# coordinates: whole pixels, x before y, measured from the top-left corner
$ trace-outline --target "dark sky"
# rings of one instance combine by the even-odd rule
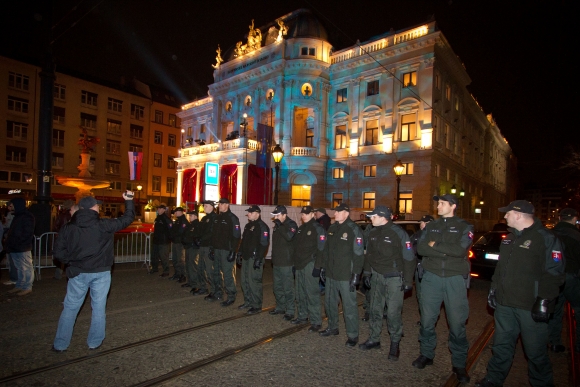
[[[326,26],[331,44],[337,49],[352,45],[358,39],[363,42],[392,28],[398,30],[425,22],[434,14],[439,27],[463,62],[472,80],[469,89],[486,112],[493,114],[501,130],[518,158],[522,180],[527,183],[544,183],[564,179],[567,174],[557,169],[572,147],[580,147],[580,131],[575,128],[576,121],[573,108],[578,106],[578,77],[574,74],[576,38],[576,10],[572,1],[418,0],[395,1],[359,0],[349,2],[322,0],[253,1],[133,0],[54,0],[52,7],[49,0],[6,0],[0,6],[0,54],[21,59],[39,59],[48,33],[43,29],[52,16],[53,51],[58,68],[68,68],[115,82],[123,75],[129,80],[134,77],[167,88],[186,101],[207,95],[207,86],[214,80],[211,64],[215,63],[215,50],[219,44],[224,52],[244,37],[253,18],[256,28],[298,8],[310,8]]]

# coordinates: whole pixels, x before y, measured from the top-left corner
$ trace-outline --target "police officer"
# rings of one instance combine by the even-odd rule
[[[460,383],[468,383],[470,378],[466,370],[466,363],[469,344],[467,340],[465,324],[469,314],[469,308],[466,285],[469,278],[469,272],[468,251],[473,241],[473,225],[454,215],[458,201],[456,196],[449,194],[440,196],[434,196],[433,200],[437,202],[438,219],[428,223],[418,243],[417,253],[423,256],[422,265],[424,272],[421,285],[421,299],[420,308],[421,314],[419,339],[420,343],[420,355],[412,364],[415,368],[422,369],[427,365],[432,365],[437,341],[435,326],[441,310],[441,303],[444,302],[449,328],[449,345],[452,355],[452,369]]]
[[[369,234],[364,264],[363,278],[371,292],[370,319],[370,337],[365,343],[359,345],[360,349],[367,350],[380,347],[380,339],[384,306],[387,305],[387,325],[391,340],[388,360],[398,361],[400,351],[399,346],[403,331],[402,320],[402,312],[404,293],[412,290],[413,276],[416,265],[416,260],[409,237],[406,231],[391,221],[391,209],[385,206],[378,206],[367,215],[371,219],[373,226]]]
[[[215,257],[214,262],[214,271],[223,275],[224,287],[228,297],[220,304],[224,307],[232,305],[235,301],[237,291],[235,277],[235,271],[236,251],[240,240],[241,234],[239,218],[230,211],[230,201],[226,198],[221,198],[218,203],[219,214],[214,218],[214,222],[212,234],[212,246],[214,250]],[[219,294],[221,285],[218,274],[218,281],[215,292]]]
[[[182,237],[182,242],[185,252],[185,267],[187,275],[187,282],[182,285],[182,287],[192,287],[190,291],[192,294],[196,292],[201,288],[205,288],[206,286],[205,281],[202,276],[203,268],[203,261],[198,259],[199,251],[200,224],[197,211],[193,210],[187,212],[187,218],[188,222]]]
[[[283,314],[286,321],[290,321],[294,318],[295,304],[294,279],[293,269],[293,256],[294,246],[293,241],[298,229],[297,223],[288,217],[286,207],[282,205],[278,205],[271,214],[274,218],[275,225],[273,229],[272,240],[273,289],[276,303],[275,308],[268,313],[272,315]]]
[[[321,271],[325,270],[326,282],[325,311],[328,317],[328,327],[324,330],[319,332],[320,336],[338,335],[338,304],[342,301],[347,337],[346,347],[354,347],[358,342],[359,325],[356,287],[359,283],[364,260],[364,247],[362,230],[349,218],[350,210],[348,204],[342,203],[334,208],[335,214],[335,221],[328,229],[324,253],[322,257]]]
[[[559,238],[563,245],[564,251],[566,280],[555,307],[553,318],[549,319],[550,343],[550,349],[554,352],[564,352],[565,348],[562,344],[561,333],[564,304],[567,299],[573,309],[576,322],[576,340],[574,348],[575,352],[580,352],[580,243],[580,232],[576,226],[578,219],[578,213],[575,209],[569,208],[565,208],[560,211],[558,224],[554,227],[553,231]]]
[[[260,215],[261,211],[260,207],[255,204],[246,209],[248,220],[243,232],[240,250],[238,254],[241,261],[242,268],[241,279],[241,285],[244,297],[244,303],[239,306],[238,309],[248,309],[247,314],[255,314],[261,312],[263,299],[262,280],[264,258],[268,251],[270,232],[269,227],[262,220]]]
[[[157,207],[157,215],[154,224],[154,228],[152,241],[151,262],[151,267],[150,274],[158,272],[159,261],[161,260],[163,271],[160,277],[169,277],[169,257],[171,240],[170,239],[170,232],[172,225],[170,218],[165,213],[167,209],[163,203]]]
[[[419,228],[410,238],[412,244],[413,250],[416,256],[417,260],[417,268],[415,272],[415,283],[417,302],[420,306],[421,290],[421,282],[423,274],[422,260],[422,256],[417,253],[417,245],[420,238],[425,228],[428,223],[435,219],[430,215],[423,215],[420,220],[419,224]],[[420,325],[419,321],[416,325]]]
[[[214,210],[214,202],[209,200],[205,200],[200,203],[203,205],[205,215],[200,222],[201,229],[200,232],[200,248],[199,252],[200,258],[204,263],[204,269],[202,273],[203,280],[209,287],[209,294],[203,298],[207,301],[213,301],[221,299],[221,293],[216,293],[216,291],[221,292],[221,287],[218,286],[219,282],[219,272],[215,274],[214,265],[214,257],[213,252],[210,254],[213,249],[211,246],[212,234],[213,226],[215,218],[217,215]],[[204,295],[208,293],[208,291],[200,287],[199,291],[193,292],[193,295]]]
[[[322,253],[323,253],[326,240],[326,234],[324,228],[314,219],[314,209],[310,206],[304,206],[301,210],[301,218],[303,223],[299,228],[297,234],[294,239],[294,261],[296,276],[296,296],[298,304],[298,317],[291,321],[292,324],[302,324],[308,322],[309,317],[311,325],[308,332],[319,332],[322,320],[321,313],[320,292],[318,284],[321,276]]]
[[[499,259],[494,273],[488,298],[488,305],[494,309],[495,330],[492,349],[493,355],[487,366],[487,375],[474,385],[482,387],[501,386],[508,375],[512,362],[518,337],[521,337],[525,354],[528,359],[528,369],[529,381],[532,386],[554,386],[551,363],[548,354],[548,320],[561,285],[565,279],[562,245],[553,233],[543,227],[541,221],[533,216],[534,208],[530,202],[523,200],[515,200],[505,207],[499,208],[499,212],[504,212],[510,232],[501,242]]]
[[[186,283],[184,260],[184,250],[182,242],[182,238],[188,223],[182,207],[177,207],[174,211],[175,218],[174,222],[170,226],[171,231],[170,234],[172,245],[171,256],[175,272],[174,276],[170,278],[179,282],[180,283]]]

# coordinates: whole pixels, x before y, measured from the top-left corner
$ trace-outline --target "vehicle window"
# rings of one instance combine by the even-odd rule
[[[476,245],[486,245],[499,246],[501,242],[501,241],[507,234],[508,233],[490,232],[485,234],[481,237],[478,240],[475,244]]]

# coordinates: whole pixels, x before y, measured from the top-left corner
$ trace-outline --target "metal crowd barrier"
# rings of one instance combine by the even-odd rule
[[[140,232],[134,232],[130,233],[115,233],[114,238],[114,251],[115,263],[126,263],[141,262],[148,268],[150,264],[151,246],[151,234]],[[41,280],[41,269],[55,267],[52,253],[55,240],[59,234],[55,232],[48,232],[36,237],[33,247],[33,262],[37,280]]]

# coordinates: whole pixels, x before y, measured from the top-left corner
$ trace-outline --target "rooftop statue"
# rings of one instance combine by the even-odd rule
[[[248,40],[246,45],[242,45],[241,41],[237,43],[234,53],[235,57],[241,56],[245,54],[256,50],[261,48],[262,40],[262,34],[260,30],[254,27],[254,21],[252,18],[252,22],[249,27]]]
[[[216,64],[211,66],[215,69],[217,69],[219,68],[221,63],[223,63],[223,60],[221,56],[221,50],[218,44],[218,47],[216,51],[217,54],[216,59]]]
[[[280,18],[277,22],[279,26],[278,36],[276,40],[277,41],[281,41],[283,38],[283,36],[287,35],[288,29],[288,28]]]

